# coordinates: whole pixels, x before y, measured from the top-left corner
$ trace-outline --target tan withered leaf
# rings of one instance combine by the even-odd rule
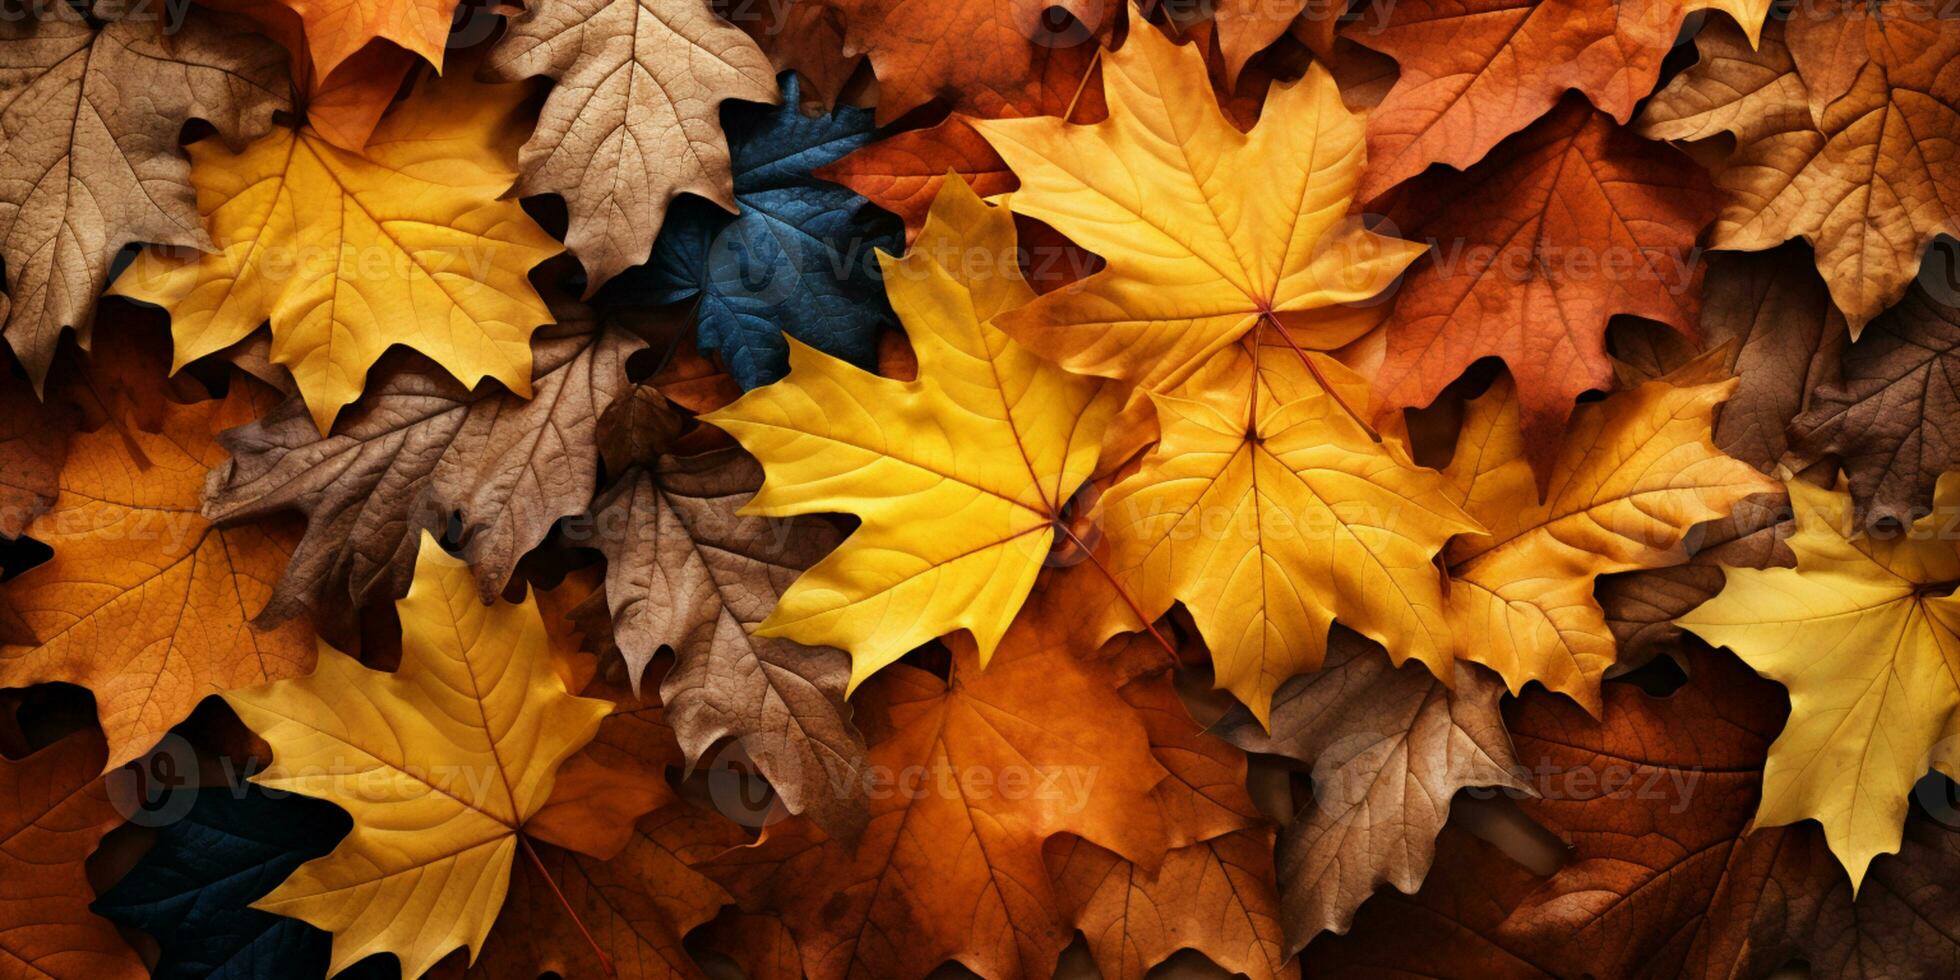
[[[1401,77],[1369,120],[1369,176],[1363,181],[1362,198],[1371,199],[1439,162],[1465,170],[1500,142],[1549,112],[1567,90],[1581,91],[1597,107],[1624,124],[1640,100],[1649,94],[1687,14],[1702,7],[1726,11],[1753,37],[1771,6],[1771,0],[1642,0],[1636,3],[1599,3],[1592,0],[1413,0],[1380,6],[1381,15],[1347,33],[1352,40],[1397,59]],[[1723,20],[1721,26],[1733,30],[1735,22]]]
[[[147,975],[143,963],[107,920],[98,917],[88,908],[92,892],[83,865],[105,835],[125,819],[111,800],[100,774],[106,754],[102,737],[91,730],[73,734],[17,762],[0,758],[0,908],[0,976],[49,980],[133,980]]]
[[[271,127],[273,111],[289,107],[285,51],[213,12],[187,7],[181,26],[152,8],[96,28],[62,3],[12,13],[0,22],[0,181],[0,258],[5,260],[7,296],[0,300],[1,330],[38,390],[45,380],[63,331],[73,327],[84,349],[89,346],[95,300],[106,284],[110,263],[124,245],[144,242],[211,248],[195,206],[188,161],[176,143],[180,131],[190,118],[208,120],[235,150]]]
[[[1901,0],[1881,5],[1837,0],[1800,6],[1784,24],[1772,24],[1753,52],[1733,29],[1719,24],[1699,38],[1702,60],[1656,96],[1640,120],[1644,134],[1663,139],[1699,139],[1725,131],[1735,136],[1736,149],[1714,176],[1726,199],[1711,242],[1717,248],[1760,250],[1798,236],[1809,239],[1834,300],[1855,332],[1901,297],[1919,270],[1923,252],[1933,237],[1960,231],[1960,199],[1951,190],[1960,182],[1960,163],[1950,151],[1960,129],[1960,75],[1949,69],[1960,52],[1960,24],[1935,0]]]
[[[704,0],[536,0],[514,21],[489,57],[488,72],[507,81],[545,74],[557,80],[537,127],[520,152],[519,194],[562,194],[571,213],[566,242],[587,270],[588,294],[623,269],[646,262],[668,205],[678,193],[692,193],[735,211],[728,150],[721,129],[719,106],[726,99],[773,103],[779,101],[771,63],[750,37],[718,17]]]
[[[806,813],[831,836],[852,837],[868,819],[862,792],[863,740],[852,726],[844,693],[850,677],[850,659],[842,651],[752,634],[796,576],[834,548],[844,535],[820,517],[768,518],[737,513],[763,483],[762,468],[744,452],[730,448],[695,457],[661,457],[653,470],[634,468],[594,506],[598,546],[607,558],[606,591],[614,622],[614,637],[636,682],[661,646],[673,649],[677,659],[659,689],[689,763],[697,761],[721,738],[737,739],[792,812]]]
[[[276,622],[313,609],[328,628],[351,621],[353,608],[406,593],[422,531],[442,531],[452,511],[459,512],[469,536],[466,549],[482,596],[495,596],[508,581],[517,560],[545,537],[555,520],[585,512],[596,489],[598,460],[594,435],[600,413],[628,387],[624,361],[644,343],[628,332],[595,323],[581,306],[560,304],[557,324],[541,329],[534,338],[532,396],[528,401],[487,383],[473,392],[426,362],[397,351],[367,395],[339,419],[331,435],[322,438],[302,397],[292,397],[262,417],[224,435],[222,443],[233,457],[212,475],[204,496],[204,514],[226,524],[292,509],[307,515],[307,530],[278,581],[264,621]]]
[[[200,512],[200,492],[210,470],[224,462],[217,433],[252,419],[272,399],[267,389],[235,376],[228,397],[186,405],[163,403],[160,431],[113,425],[74,438],[52,507],[29,524],[28,533],[53,549],[55,557],[3,587],[41,645],[0,649],[0,686],[63,681],[90,688],[110,746],[109,763],[117,766],[147,751],[206,696],[305,673],[314,662],[314,641],[299,623],[262,631],[247,621],[270,599],[271,585],[288,562],[296,535],[278,525],[218,527]]]
[[[1384,418],[1401,408],[1427,405],[1478,358],[1501,357],[1516,381],[1534,464],[1542,474],[1556,452],[1577,396],[1590,389],[1609,389],[1613,374],[1604,346],[1608,319],[1621,314],[1645,317],[1690,333],[1697,318],[1702,271],[1694,245],[1715,207],[1705,176],[1685,154],[1635,137],[1577,98],[1569,98],[1557,111],[1505,142],[1467,172],[1435,171],[1409,186],[1389,215],[1404,235],[1435,243],[1403,283],[1387,324],[1387,351],[1376,377],[1377,403]]]
[[[853,700],[872,746],[867,773],[872,819],[856,846],[825,838],[806,817],[772,824],[755,845],[725,854],[707,867],[751,911],[777,911],[796,935],[807,972],[815,980],[861,975],[916,979],[954,958],[982,975],[1012,980],[1049,977],[1071,933],[1043,862],[1043,841],[1069,832],[1153,867],[1161,860],[1166,842],[1151,794],[1166,773],[1153,759],[1142,724],[1117,695],[1108,672],[1074,659],[1039,630],[1017,624],[982,671],[972,641],[956,637],[951,682],[907,665],[888,666],[864,685]]]
[[[1215,727],[1224,738],[1249,751],[1282,755],[1313,766],[1313,798],[1282,832],[1276,860],[1288,954],[1296,953],[1322,931],[1346,932],[1357,909],[1385,882],[1405,893],[1415,893],[1427,873],[1455,792],[1466,787],[1522,787],[1512,746],[1498,710],[1504,687],[1496,676],[1470,663],[1457,664],[1454,692],[1417,664],[1394,666],[1381,647],[1348,630],[1336,630],[1323,669],[1291,680],[1275,697],[1270,735],[1243,710],[1228,716]]]

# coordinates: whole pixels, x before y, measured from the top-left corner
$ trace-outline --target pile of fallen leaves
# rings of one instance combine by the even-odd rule
[[[1223,0],[1204,5],[893,0],[461,0],[0,1],[0,577],[0,977],[918,977],[962,968],[990,978],[1193,976],[1960,977],[1960,266],[1960,20],[1939,0]]]

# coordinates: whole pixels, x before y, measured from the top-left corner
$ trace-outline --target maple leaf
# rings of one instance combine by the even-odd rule
[[[1944,472],[1960,467],[1960,445],[1953,442],[1954,420],[1960,419],[1960,398],[1950,380],[1960,369],[1960,313],[1949,299],[1915,286],[1900,303],[1879,315],[1841,355],[1835,376],[1814,388],[1807,409],[1791,423],[1790,432],[1797,449],[1795,464],[1804,465],[1834,457],[1842,462],[1859,519],[1867,523],[1891,521],[1904,525],[1931,507],[1936,482]]]
[[[1437,555],[1453,535],[1475,533],[1481,527],[1452,502],[1438,473],[1414,466],[1393,444],[1378,443],[1344,408],[1340,387],[1355,395],[1362,383],[1332,359],[1319,358],[1313,370],[1335,387],[1323,388],[1300,360],[1262,356],[1255,374],[1230,361],[1201,372],[1172,393],[1152,395],[1162,440],[1142,461],[1136,473],[1113,487],[1100,505],[1114,573],[1131,591],[1146,618],[1161,615],[1174,600],[1182,600],[1210,648],[1218,687],[1231,690],[1263,725],[1274,691],[1291,676],[1321,667],[1330,627],[1336,621],[1391,645],[1397,662],[1414,658],[1445,672],[1451,645]]]
[[[843,105],[820,117],[807,117],[799,110],[800,83],[790,74],[782,78],[783,106],[761,106],[739,103],[724,108],[723,121],[732,153],[735,216],[704,200],[677,201],[655,245],[651,264],[618,279],[613,294],[656,303],[696,301],[700,350],[717,352],[738,384],[748,389],[780,379],[787,367],[786,335],[865,368],[874,365],[878,334],[890,323],[890,314],[869,259],[875,249],[899,244],[898,224],[847,189],[812,177],[812,171],[873,139],[869,111]]]
[[[1014,265],[1011,215],[983,203],[962,183],[948,181],[918,242],[902,260],[881,256],[888,288],[918,359],[916,380],[880,378],[792,342],[790,375],[702,418],[734,435],[763,465],[768,480],[743,512],[773,518],[816,512],[854,512],[866,520],[844,543],[794,582],[755,633],[844,648],[852,653],[851,687],[921,643],[960,629],[972,631],[984,666],[1033,585],[1068,502],[1094,469],[1105,424],[1119,406],[1114,386],[1068,374],[1015,343],[993,325],[995,314],[1026,302],[1032,293]]]
[[[331,77],[344,64],[377,39],[390,42],[421,58],[437,69],[443,68],[445,50],[451,34],[453,15],[460,0],[275,0],[293,10],[305,26],[306,48],[313,71],[322,78]]]
[[[76,422],[75,413],[61,406],[44,411],[27,387],[10,383],[0,386],[0,540],[20,537],[31,521],[55,501],[59,487],[58,478]]]
[[[1014,211],[1045,222],[1109,263],[1105,270],[999,317],[999,327],[1027,347],[1075,372],[1119,378],[1152,390],[1171,388],[1263,322],[1280,321],[1309,349],[1331,349],[1352,340],[1375,323],[1369,310],[1351,306],[1375,296],[1421,252],[1420,246],[1371,233],[1346,216],[1361,166],[1361,120],[1342,105],[1333,78],[1316,63],[1300,81],[1272,89],[1257,126],[1243,133],[1221,112],[1199,50],[1175,45],[1154,30],[1139,29],[1116,51],[1103,53],[1102,80],[1110,115],[1102,122],[1077,126],[1053,117],[972,121],[973,125],[1010,166],[1022,186],[1007,198]]]
[[[325,26],[309,22],[296,5],[280,0],[198,0],[202,4],[249,20],[260,32],[280,43],[289,53],[293,86],[302,95],[306,121],[328,142],[352,152],[360,152],[410,72],[422,58],[394,42],[377,39],[364,43],[328,71],[315,66],[307,31],[325,31]],[[434,50],[433,64],[440,70],[443,52],[440,44]],[[320,11],[319,5],[307,5],[308,12]],[[447,10],[442,14],[446,23],[451,15]]]
[[[190,118],[208,120],[231,146],[240,146],[271,128],[273,111],[289,107],[283,51],[209,11],[191,11],[178,25],[152,11],[94,26],[65,4],[8,17],[0,27],[0,130],[8,135],[0,144],[0,259],[4,259],[8,296],[0,299],[1,335],[14,350],[37,392],[42,388],[63,331],[73,327],[82,348],[89,348],[94,307],[118,250],[131,243],[152,242],[202,249],[211,245],[196,216],[190,168],[176,147],[179,132]]]
[[[334,934],[331,973],[374,953],[391,952],[400,958],[405,977],[419,977],[454,947],[479,951],[503,903],[526,823],[547,804],[558,767],[597,733],[613,704],[569,694],[549,660],[545,625],[529,595],[521,604],[481,604],[468,566],[424,537],[414,585],[397,606],[403,628],[402,668],[392,674],[367,669],[353,658],[324,647],[313,675],[225,695],[242,721],[273,747],[274,764],[252,780],[259,785],[329,800],[352,815],[354,828],[330,855],[305,864],[252,907],[305,920]]]
[[[1656,95],[1640,121],[1643,134],[1664,139],[1700,139],[1726,132],[1735,138],[1735,150],[1715,170],[1714,181],[1725,197],[1711,243],[1718,248],[1760,250],[1801,235],[1816,247],[1816,264],[1855,336],[1872,318],[1902,297],[1920,269],[1924,248],[1937,236],[1960,232],[1960,209],[1943,190],[1960,177],[1945,147],[1960,131],[1960,84],[1941,68],[1960,52],[1960,26],[1929,0],[1906,0],[1891,4],[1834,3],[1807,7],[1766,31],[1759,50],[1749,51],[1730,31],[1708,31],[1697,40],[1703,60]]]
[[[1065,838],[1047,853],[1057,892],[1095,953],[1101,977],[1139,979],[1180,949],[1197,949],[1223,969],[1256,980],[1298,977],[1300,968],[1283,953],[1272,866],[1272,830],[1264,828],[1238,831],[1167,852],[1159,869],[1144,869],[1084,840]]]
[[[668,205],[681,193],[694,194],[735,212],[728,151],[717,114],[723,99],[777,102],[773,71],[765,55],[748,36],[716,15],[706,0],[540,0],[514,19],[489,56],[488,74],[510,82],[544,74],[557,80],[537,127],[521,151],[519,194],[557,193],[565,197],[571,220],[565,242],[587,271],[587,295],[625,268],[647,261]]]
[[[138,978],[147,975],[142,962],[107,921],[92,914],[87,903],[92,893],[83,864],[105,834],[121,824],[124,816],[113,803],[101,774],[107,753],[101,735],[86,730],[71,735],[20,760],[0,759],[0,872],[7,901],[0,908],[0,972],[8,976],[82,980]]]
[[[190,148],[201,211],[220,252],[186,257],[146,249],[116,282],[112,293],[169,308],[176,340],[175,368],[238,342],[270,318],[273,360],[291,370],[320,432],[328,432],[338,411],[359,397],[372,364],[395,342],[422,351],[469,386],[491,377],[522,397],[531,395],[530,333],[551,316],[527,277],[530,268],[562,249],[510,200],[499,199],[510,189],[525,85],[480,85],[458,74],[426,84],[386,118],[364,156],[328,144],[312,127],[277,131],[239,152],[203,140]]]
[[[151,934],[163,949],[154,974],[159,977],[258,976],[286,970],[326,975],[332,937],[306,923],[248,907],[303,862],[326,855],[351,826],[346,816],[328,803],[296,797],[275,798],[259,787],[223,787],[172,790],[192,798],[184,814],[158,828],[156,842],[137,865],[91,906],[100,915]],[[380,961],[366,961],[342,977],[379,972]]]
[[[980,669],[975,645],[956,637],[949,680],[903,664],[884,670],[854,698],[871,747],[869,757],[871,821],[857,846],[823,837],[805,817],[770,824],[755,844],[718,857],[705,868],[752,911],[778,911],[794,933],[808,974],[816,980],[864,975],[917,979],[951,958],[982,974],[1007,980],[1049,976],[1071,933],[1043,862],[1042,843],[1053,835],[1069,832],[1150,867],[1162,861],[1165,842],[1152,793],[1166,773],[1153,759],[1143,724],[1118,696],[1106,671],[1075,659],[1040,626],[1018,623],[986,669]]]
[[[1033,4],[999,3],[970,0],[928,6],[896,0],[823,0],[822,4],[839,11],[846,56],[865,55],[878,81],[877,121],[885,124],[937,98],[952,111],[984,117],[1001,116],[1000,107],[1014,98],[1054,50],[1092,46],[1109,36],[1120,16],[1118,5],[1071,0],[1045,8]]]
[[[736,448],[689,458],[661,457],[652,470],[635,468],[594,505],[594,523],[605,531],[598,543],[608,562],[606,589],[618,644],[635,685],[660,647],[673,648],[676,663],[661,685],[661,696],[691,766],[723,738],[735,737],[792,812],[809,812],[827,833],[846,838],[861,828],[867,815],[861,795],[864,743],[850,722],[844,692],[850,677],[849,657],[841,651],[750,634],[796,577],[835,547],[842,535],[823,519],[807,517],[774,522],[736,512],[763,483],[762,468]]]
[[[805,112],[826,112],[835,106],[861,61],[860,56],[844,54],[843,26],[837,9],[825,3],[794,1],[780,4],[733,4],[727,11],[728,18],[749,35],[767,56],[776,74],[794,71],[808,87],[803,93]]]
[[[1615,660],[1615,642],[1592,590],[1597,575],[1680,563],[1687,559],[1683,542],[1695,525],[1727,515],[1744,498],[1777,490],[1777,483],[1746,464],[1725,456],[1709,441],[1713,414],[1738,382],[1701,383],[1713,365],[1697,363],[1672,376],[1580,407],[1550,469],[1546,494],[1539,496],[1515,386],[1503,378],[1470,406],[1446,474],[1454,497],[1489,533],[1455,539],[1443,557],[1450,578],[1449,613],[1460,657],[1495,669],[1515,695],[1533,680],[1598,714],[1600,677]]]
[[[224,458],[215,438],[221,429],[250,420],[268,399],[263,388],[236,378],[227,397],[188,405],[160,403],[159,431],[115,425],[74,436],[52,506],[29,525],[28,533],[54,550],[54,557],[5,585],[6,593],[40,644],[0,649],[0,686],[64,681],[91,689],[110,747],[109,766],[120,765],[146,752],[208,695],[304,673],[313,661],[312,641],[299,624],[261,631],[246,621],[269,600],[269,587],[293,549],[291,530],[274,525],[219,528],[199,513],[199,494],[208,472]]]
[[[227,524],[296,509],[308,517],[307,529],[279,577],[263,619],[274,623],[309,611],[330,632],[345,632],[355,611],[372,600],[397,598],[408,589],[421,532],[441,532],[458,513],[481,596],[492,598],[508,583],[519,558],[541,542],[558,519],[586,512],[598,481],[595,433],[600,414],[626,390],[625,360],[645,345],[630,333],[592,320],[590,312],[574,304],[560,304],[554,313],[559,322],[534,334],[529,401],[489,385],[472,392],[425,362],[404,357],[385,362],[369,394],[323,437],[304,398],[294,397],[220,439],[232,458],[210,476],[203,499],[204,514]]]
[[[1344,36],[1397,60],[1401,76],[1368,120],[1368,170],[1360,195],[1369,201],[1440,162],[1465,171],[1505,139],[1547,114],[1568,90],[1580,91],[1598,108],[1624,125],[1639,101],[1649,94],[1689,12],[1704,9],[1724,10],[1753,42],[1772,5],[1771,0],[1662,0],[1632,4],[1603,4],[1582,0],[1408,0],[1389,5]]]
[[[1943,530],[1960,500],[1960,478],[1947,477],[1937,487],[1934,510],[1897,535],[1860,534],[1848,495],[1795,481],[1787,485],[1797,530],[1789,540],[1797,568],[1727,569],[1723,592],[1676,621],[1712,644],[1727,646],[1758,672],[1791,690],[1792,717],[1770,748],[1756,827],[1774,827],[1815,818],[1856,889],[1876,855],[1898,850],[1908,791],[1931,768],[1952,776],[1960,767],[1953,754],[1954,708],[1960,705],[1960,603],[1950,593],[1960,574],[1960,552]]]
[[[1434,840],[1448,818],[1453,795],[1465,787],[1522,787],[1511,743],[1497,709],[1504,688],[1493,675],[1467,663],[1457,664],[1453,691],[1417,665],[1395,667],[1379,646],[1350,631],[1337,631],[1321,670],[1291,680],[1275,699],[1269,730],[1241,711],[1212,726],[1221,736],[1247,751],[1283,755],[1313,767],[1314,802],[1282,830],[1276,861],[1288,954],[1297,953],[1322,931],[1346,932],[1356,911],[1385,881],[1406,894],[1417,891],[1434,855]]]
[[[1607,321],[1616,314],[1640,315],[1691,333],[1697,317],[1702,273],[1694,240],[1714,209],[1702,175],[1686,156],[1618,129],[1607,117],[1574,98],[1530,129],[1508,140],[1466,173],[1439,172],[1411,185],[1389,216],[1405,234],[1438,243],[1402,285],[1387,324],[1386,354],[1375,378],[1378,412],[1385,417],[1404,407],[1425,406],[1474,362],[1489,355],[1503,359],[1518,387],[1535,464],[1542,472],[1550,463],[1578,395],[1589,389],[1609,389],[1613,372],[1604,345]]]

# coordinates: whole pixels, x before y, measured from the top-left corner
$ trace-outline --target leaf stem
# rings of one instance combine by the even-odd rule
[[[1180,662],[1176,648],[1159,632],[1150,618],[1145,615],[1139,603],[1086,543],[1066,524],[1058,520],[1055,524],[1090,560],[1137,617],[1144,627],[1167,655],[1170,669],[1176,671]]]
[[[599,960],[606,976],[611,977],[617,976],[612,960],[598,944],[548,870],[526,836],[520,832],[517,836],[521,846],[535,868],[551,889]]]
[[[1358,414],[1329,382],[1311,359],[1270,311],[1261,311],[1262,323],[1270,320],[1277,332],[1296,354],[1318,384],[1369,437],[1374,443],[1380,443],[1382,439],[1378,431]]]
[[[1061,116],[1064,122],[1073,122],[1073,116],[1079,101],[1086,91],[1087,86],[1097,67],[1101,63],[1103,51],[1099,44],[1081,78],[1064,112]]]

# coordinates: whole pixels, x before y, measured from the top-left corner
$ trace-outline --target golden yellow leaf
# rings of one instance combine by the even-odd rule
[[[1542,500],[1527,453],[1514,384],[1505,376],[1469,407],[1447,476],[1452,497],[1489,529],[1487,534],[1456,539],[1444,555],[1449,577],[1449,614],[1459,657],[1497,670],[1515,695],[1531,680],[1574,699],[1596,717],[1600,711],[1599,680],[1615,658],[1616,646],[1592,587],[1598,575],[1678,564],[1687,560],[1684,542],[1695,525],[1724,516],[1744,497],[1777,490],[1777,483],[1712,445],[1712,415],[1736,388],[1733,380],[1692,385],[1710,366],[1696,361],[1669,379],[1651,382],[1578,407],[1556,456]]]
[[[1131,589],[1146,615],[1158,615],[1182,599],[1211,651],[1217,686],[1231,690],[1265,725],[1273,693],[1290,676],[1320,668],[1334,620],[1385,644],[1397,664],[1417,658],[1442,677],[1450,676],[1452,643],[1436,556],[1452,536],[1482,529],[1451,500],[1438,473],[1414,466],[1393,442],[1376,442],[1293,354],[1255,345],[1255,357],[1220,357],[1172,393],[1153,395],[1162,439],[1133,475],[1112,489],[1102,508],[1115,574]],[[1359,390],[1363,382],[1332,359],[1309,354],[1329,384]]]
[[[570,695],[556,670],[536,602],[481,604],[469,567],[424,537],[413,586],[397,606],[403,629],[402,667],[390,675],[322,645],[315,674],[225,696],[240,718],[272,746],[275,763],[254,780],[264,786],[329,800],[349,812],[355,826],[330,855],[304,864],[254,907],[302,919],[333,934],[331,973],[375,952],[392,952],[401,959],[404,977],[417,978],[452,949],[466,945],[473,958],[500,912],[525,823],[547,804],[559,765],[594,738],[613,703]]]
[[[1815,818],[1857,888],[1875,855],[1898,851],[1911,788],[1930,769],[1960,777],[1960,601],[1951,593],[1960,581],[1960,556],[1950,532],[1960,504],[1960,475],[1948,473],[1938,481],[1933,512],[1894,534],[1863,532],[1848,495],[1795,481],[1787,485],[1798,531],[1788,541],[1797,558],[1797,568],[1727,569],[1724,591],[1676,622],[1713,644],[1728,646],[1753,668],[1790,689],[1790,719],[1769,750],[1755,825],[1767,828]]]
[[[115,284],[112,293],[164,306],[172,313],[176,368],[236,343],[269,318],[273,360],[290,369],[320,430],[327,431],[340,408],[359,397],[372,363],[394,342],[416,348],[471,387],[487,376],[528,398],[532,368],[529,335],[551,315],[526,277],[531,268],[562,249],[511,200],[500,199],[514,181],[523,85],[481,85],[460,74],[428,84],[384,118],[363,155],[339,149],[311,128],[278,130],[235,154],[214,139],[191,145],[192,179],[216,254],[144,251]]]
[[[188,404],[157,398],[158,431],[115,424],[73,438],[51,507],[28,524],[27,533],[53,549],[53,558],[3,587],[39,646],[0,648],[0,687],[64,681],[91,689],[109,746],[107,765],[113,769],[147,752],[207,696],[305,673],[313,664],[313,640],[298,624],[260,631],[248,622],[263,608],[298,539],[290,527],[251,525],[218,528],[200,512],[201,491],[208,473],[226,459],[216,437],[222,430],[249,422],[275,399],[270,391],[239,376],[225,399]]]
[[[881,378],[791,340],[791,374],[704,418],[734,435],[765,467],[765,484],[743,512],[775,517],[817,512],[850,512],[864,519],[861,528],[793,583],[757,634],[846,649],[853,655],[852,687],[921,643],[962,628],[974,633],[983,666],[1026,597],[1052,543],[1064,507],[1095,466],[1105,424],[1121,404],[1117,386],[1069,374],[1021,347],[988,322],[996,313],[1024,302],[1033,294],[1017,270],[1011,215],[982,203],[962,181],[948,180],[913,248],[902,260],[881,255],[889,294],[916,351],[919,376],[910,382]]]
[[[1238,131],[1220,110],[1198,45],[1175,45],[1156,31],[1138,30],[1101,61],[1109,117],[1103,122],[1078,126],[1054,117],[972,121],[1020,180],[1021,188],[1005,197],[1012,210],[1040,219],[1108,261],[1106,270],[1000,317],[999,326],[1021,343],[1077,372],[1115,377],[1155,390],[1174,386],[1271,314],[1310,349],[1338,348],[1372,326],[1378,311],[1357,305],[1381,292],[1424,247],[1367,231],[1348,212],[1363,163],[1363,121],[1343,105],[1333,77],[1317,62],[1299,82],[1273,88],[1251,133]]]

